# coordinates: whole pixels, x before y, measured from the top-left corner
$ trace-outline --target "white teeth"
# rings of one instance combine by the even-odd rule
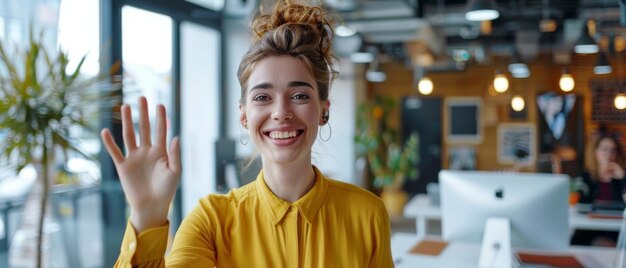
[[[296,136],[297,132],[298,131],[295,130],[291,131],[273,131],[269,133],[269,136],[273,139],[284,139],[291,138]]]

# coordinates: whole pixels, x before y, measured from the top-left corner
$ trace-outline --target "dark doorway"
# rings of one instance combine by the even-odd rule
[[[438,182],[438,174],[441,168],[441,134],[442,128],[441,124],[442,120],[441,109],[442,105],[441,98],[437,97],[429,97],[427,98],[410,96],[403,98],[401,111],[402,121],[402,136],[403,140],[407,139],[412,133],[418,133],[420,138],[419,141],[419,175],[417,180],[407,180],[403,188],[410,194],[425,193],[427,184],[431,182]]]

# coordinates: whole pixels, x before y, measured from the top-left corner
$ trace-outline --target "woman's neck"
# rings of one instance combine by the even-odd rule
[[[307,162],[303,161],[301,163],[279,164],[268,161],[263,161],[264,180],[269,189],[278,197],[288,202],[292,203],[296,201],[306,194],[313,186],[315,182],[315,173],[310,161]]]

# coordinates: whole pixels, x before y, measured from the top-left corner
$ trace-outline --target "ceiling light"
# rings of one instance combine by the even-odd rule
[[[335,29],[335,33],[340,37],[349,37],[354,35],[355,33],[356,35],[356,29],[353,27],[349,26],[345,24],[339,24]]]
[[[624,94],[618,94],[615,96],[614,103],[615,107],[620,110],[626,109],[626,95]]]
[[[370,64],[370,66],[366,72],[366,80],[370,82],[377,82],[375,83],[387,81],[386,80],[386,74],[380,70],[378,60],[376,60]]]
[[[386,74],[383,72],[379,70],[368,70],[366,74],[366,77],[367,81],[372,82],[377,82],[375,83],[387,81],[386,80]]]
[[[522,111],[525,107],[525,102],[523,98],[519,95],[517,95],[513,97],[511,101],[511,106],[513,110],[518,112]]]
[[[574,51],[579,54],[591,54],[599,52],[599,48],[595,41],[590,35],[587,26],[584,26],[581,35],[576,44],[574,48]]]
[[[598,60],[593,70],[595,74],[608,74],[612,72],[612,68],[607,58],[605,53],[601,51],[601,52],[598,53]]]
[[[517,52],[514,52],[512,58],[511,57],[511,62],[508,66],[508,69],[512,76],[512,77],[517,78],[526,78],[530,76],[530,71],[528,66],[526,63],[522,62]]]
[[[509,84],[508,78],[507,78],[505,74],[504,74],[498,70],[497,72],[496,70],[496,74],[493,82],[494,88],[498,93],[502,93],[508,90]]]
[[[575,85],[575,82],[572,76],[567,70],[565,67],[561,76],[559,82],[560,89],[565,92],[567,92],[572,91]]]
[[[614,37],[613,44],[614,52],[619,53],[620,53],[625,50],[626,50],[626,40],[624,36],[618,35]],[[626,12],[624,16],[624,17],[626,21]]]
[[[540,31],[546,33],[551,32],[555,32],[557,28],[557,23],[555,19],[542,19],[539,24]]]
[[[373,62],[375,57],[378,52],[376,48],[372,46],[362,45],[360,49],[356,52],[352,53],[350,56],[350,60],[355,63],[369,63]]]
[[[432,94],[434,86],[432,80],[428,77],[422,77],[419,81],[418,86],[418,90],[421,94],[426,95]]]
[[[539,28],[541,32],[545,33],[552,32],[556,31],[557,27],[557,22],[555,19],[551,19],[550,16],[549,4],[549,0],[543,0],[542,3],[542,9],[541,7],[542,15],[542,19],[539,24]]]
[[[366,52],[355,52],[350,55],[350,60],[355,63],[369,63],[373,61],[374,60],[374,56],[372,53]]]
[[[527,69],[516,69],[515,71],[511,72],[511,76],[515,78],[526,78],[530,77],[530,71]]]
[[[499,17],[499,13],[493,0],[470,0],[467,5],[466,9],[465,18],[470,21],[477,21],[494,20]]]
[[[489,35],[492,33],[493,29],[492,21],[490,20],[484,20],[480,22],[480,32],[484,35]]]

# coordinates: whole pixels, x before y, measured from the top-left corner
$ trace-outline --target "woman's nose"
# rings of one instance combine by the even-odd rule
[[[289,107],[288,103],[287,103],[283,101],[277,101],[279,102],[275,102],[275,106],[272,113],[272,118],[279,121],[291,119],[293,118],[293,114],[290,107]]]

